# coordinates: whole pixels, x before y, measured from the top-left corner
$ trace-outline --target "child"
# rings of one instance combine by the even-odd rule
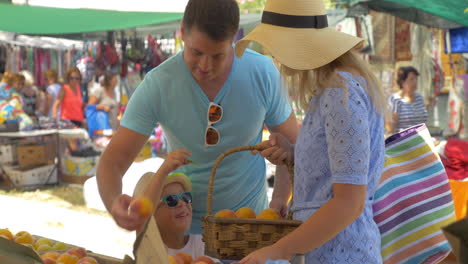
[[[162,239],[168,250],[168,255],[175,255],[176,253],[183,252],[189,254],[194,259],[200,256],[204,256],[204,245],[201,235],[187,234],[192,222],[192,197],[191,192],[192,188],[192,184],[189,178],[183,173],[174,173],[167,176],[167,172],[171,172],[179,166],[187,164],[187,158],[188,152],[181,150],[177,150],[168,154],[164,162],[156,173],[149,172],[143,175],[135,187],[134,197],[142,196],[148,186],[155,182],[156,189],[160,189],[160,203],[155,205],[155,209],[154,218],[158,226]],[[137,229],[137,234],[142,230]]]

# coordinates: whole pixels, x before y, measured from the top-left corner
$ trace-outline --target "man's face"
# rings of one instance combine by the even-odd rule
[[[192,75],[197,82],[202,82],[211,81],[222,75],[225,72],[226,68],[230,66],[232,53],[232,40],[230,39],[222,41],[217,41],[213,40],[206,34],[200,31],[194,26],[191,30],[187,31],[182,26],[182,37],[185,46],[183,56],[184,54],[184,60]]]

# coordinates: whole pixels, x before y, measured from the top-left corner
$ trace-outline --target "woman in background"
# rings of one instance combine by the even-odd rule
[[[96,104],[96,109],[104,111],[108,113],[109,117],[109,121],[111,126],[114,131],[116,131],[118,126],[119,121],[118,121],[119,105],[116,96],[115,92],[115,88],[118,82],[117,75],[110,72],[106,72],[102,81],[101,86],[92,91],[88,104],[91,105]]]
[[[417,86],[417,79],[419,75],[418,71],[413,67],[409,66],[407,67],[399,67],[397,75],[397,83],[400,89],[400,91],[390,96],[389,101],[390,108],[392,111],[392,118],[387,122],[386,127],[388,133],[395,133],[410,127],[427,121],[428,115],[422,95],[416,92]]]
[[[50,117],[54,116],[53,115],[53,109],[54,103],[61,89],[61,85],[58,82],[58,75],[56,71],[51,69],[50,68],[45,74],[46,81],[48,86],[47,85],[46,92],[46,100],[44,108],[44,114]],[[58,109],[58,113],[57,116],[60,116],[60,109]]]
[[[67,70],[66,75],[66,84],[64,84],[57,97],[54,104],[53,109],[53,118],[60,116],[60,119],[64,120],[68,120],[77,126],[82,128],[82,123],[84,119],[83,108],[84,104],[83,103],[80,84],[82,77],[79,69],[75,67],[72,67]],[[61,112],[58,116],[58,110],[61,106]]]

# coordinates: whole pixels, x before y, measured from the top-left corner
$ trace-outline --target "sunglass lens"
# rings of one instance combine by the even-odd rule
[[[213,123],[213,122],[217,122],[221,119],[222,115],[222,108],[220,106],[216,105],[211,105],[209,109],[209,121]]]
[[[211,127],[207,129],[206,136],[206,144],[211,145],[216,145],[219,141],[219,134],[217,130]]]
[[[178,202],[178,199],[176,195],[170,195],[166,197],[165,201],[168,207],[173,207],[177,206]]]
[[[182,197],[182,200],[188,204],[191,204],[192,202],[192,197],[191,193],[187,192],[185,192],[184,194],[183,192],[181,199]]]

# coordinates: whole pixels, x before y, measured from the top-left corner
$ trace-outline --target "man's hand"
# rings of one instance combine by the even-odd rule
[[[129,231],[133,231],[141,228],[144,224],[148,217],[143,217],[136,213],[129,210],[129,206],[133,198],[125,194],[121,194],[113,200],[112,205],[110,212],[115,221],[119,227],[123,228]]]

